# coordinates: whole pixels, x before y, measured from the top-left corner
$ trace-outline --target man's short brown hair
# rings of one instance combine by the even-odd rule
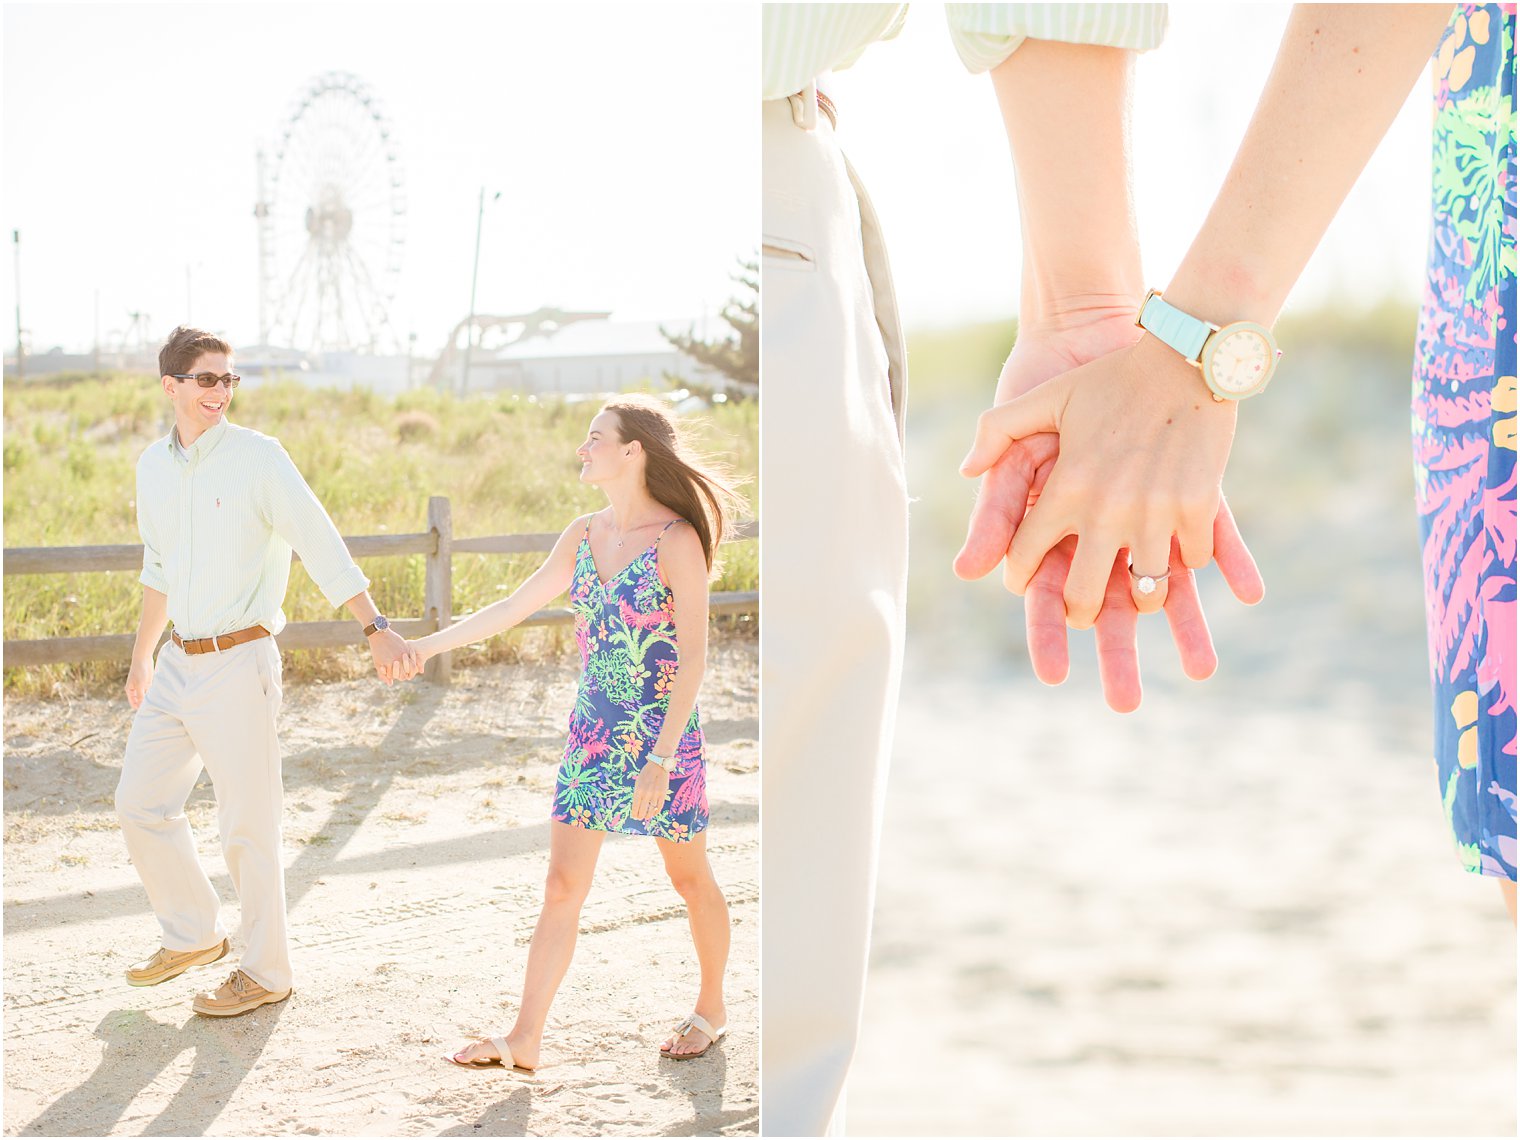
[[[201,355],[212,353],[231,355],[233,349],[226,341],[209,332],[195,328],[180,326],[171,333],[159,353],[160,375],[185,374]]]

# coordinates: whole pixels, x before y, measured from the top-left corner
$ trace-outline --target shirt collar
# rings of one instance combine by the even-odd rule
[[[229,427],[229,423],[224,415],[220,422],[200,435],[193,445],[186,447],[181,443],[180,445],[191,460],[205,456],[211,452],[224,437]],[[177,457],[176,442],[178,441],[177,426],[174,426],[168,438],[168,444],[171,454]]]

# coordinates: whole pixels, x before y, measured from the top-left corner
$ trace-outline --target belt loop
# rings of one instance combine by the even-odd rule
[[[809,131],[815,130],[817,126],[818,102],[816,80],[811,80],[801,91],[788,97],[795,125],[804,130]]]
[[[219,635],[213,635],[211,638],[214,652],[220,655],[222,651],[219,642]]]

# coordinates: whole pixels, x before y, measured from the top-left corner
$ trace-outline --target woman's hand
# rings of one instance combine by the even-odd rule
[[[1137,573],[1160,577],[1171,564],[1172,540],[1176,537],[1182,565],[1193,570],[1206,565],[1215,555],[1215,522],[1223,503],[1220,485],[1233,437],[1236,410],[1232,402],[1215,403],[1198,373],[1172,350],[1148,337],[1063,375],[981,415],[974,446],[961,467],[964,474],[975,477],[993,466],[1014,441],[1043,432],[1058,432],[1060,453],[1046,474],[1038,496],[1021,519],[1008,549],[1005,582],[1014,593],[1026,593],[1047,552],[1071,535],[1078,539],[1063,593],[1068,625],[1085,629],[1097,619],[1116,561],[1127,550]],[[1150,595],[1131,590],[1136,609],[1146,613],[1162,608],[1168,593],[1164,579]]]
[[[662,807],[669,793],[669,775],[663,767],[646,760],[635,781],[630,816],[635,819],[644,820],[652,818]]]

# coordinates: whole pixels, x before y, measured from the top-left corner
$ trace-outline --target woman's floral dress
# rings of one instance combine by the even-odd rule
[[[1470,871],[1516,879],[1516,293],[1515,4],[1459,5],[1438,47],[1435,63],[1433,227],[1414,373],[1413,432],[1436,724],[1435,753],[1444,805],[1463,863]]]
[[[553,819],[592,830],[654,836],[677,842],[689,840],[708,825],[704,742],[695,705],[679,741],[667,799],[661,810],[645,821],[629,817],[635,780],[663,725],[678,664],[673,595],[658,573],[658,547],[671,522],[639,557],[603,584],[590,549],[590,519],[578,550],[569,598],[583,665],[565,753],[557,774]]]

